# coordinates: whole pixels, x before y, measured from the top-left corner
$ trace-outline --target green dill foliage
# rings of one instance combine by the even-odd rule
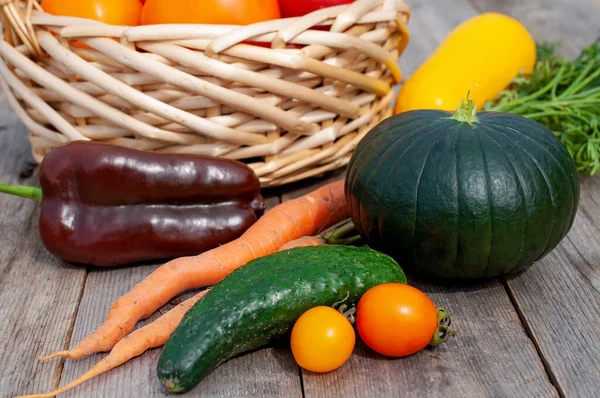
[[[557,44],[538,44],[538,60],[533,72],[528,76],[520,76],[513,80],[512,84],[495,99],[484,106],[485,110],[509,112],[518,114],[541,123],[550,129],[566,147],[574,159],[578,170],[592,176],[600,170],[600,44],[596,42],[584,48],[579,56],[572,61],[556,53]]]

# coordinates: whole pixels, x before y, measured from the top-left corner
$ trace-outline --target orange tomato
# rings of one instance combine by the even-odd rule
[[[219,24],[246,25],[258,22],[280,18],[280,12],[277,0],[152,0],[147,0],[142,12],[141,21],[142,25],[178,23],[185,24]]]
[[[53,15],[70,16],[97,20],[108,24],[115,25],[135,26],[139,25],[141,12],[143,6],[139,0],[42,0],[41,5],[44,11]]]
[[[307,370],[320,373],[332,371],[342,366],[351,356],[355,343],[355,333],[351,323],[340,313],[331,307],[319,306],[306,311],[296,322],[292,330],[291,339],[291,347],[293,355],[298,365]]]
[[[375,351],[386,356],[399,357],[411,355],[426,347],[432,341],[438,325],[437,308],[429,297],[419,290],[408,285],[397,283],[386,283],[375,287],[366,292],[361,298],[357,306],[356,325],[359,335],[366,345]]]

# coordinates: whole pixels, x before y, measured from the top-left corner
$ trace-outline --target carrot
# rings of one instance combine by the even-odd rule
[[[208,289],[197,294],[173,308],[151,323],[133,332],[118,342],[109,354],[95,365],[87,372],[72,382],[52,392],[45,394],[16,397],[16,398],[53,397],[77,386],[126,362],[131,359],[140,355],[150,348],[162,347],[180,322],[187,311],[208,292]]]
[[[316,246],[324,245],[325,241],[321,237],[317,236],[304,236],[289,242],[281,246],[280,251],[289,249],[297,247]]]
[[[140,355],[150,348],[156,348],[164,345],[170,336],[179,324],[188,310],[209,291],[205,290],[199,293],[175,307],[151,323],[132,332],[117,343],[113,348],[110,353],[87,372],[70,383],[52,392],[46,394],[22,396],[16,398],[42,398],[53,397],[69,390],[89,380],[113,369]],[[280,247],[280,251],[296,247],[325,245],[323,238],[311,236],[304,236],[287,243]]]
[[[340,180],[326,185],[299,198],[284,202],[271,209],[256,222],[238,239],[196,256],[181,257],[165,263],[113,304],[104,323],[94,332],[85,338],[71,350],[60,351],[43,358],[66,357],[72,359],[78,359],[94,353],[108,351],[120,340],[132,331],[136,322],[149,316],[171,299],[183,291],[213,285],[237,268],[256,258],[273,253],[286,243],[307,235],[313,235],[330,226],[348,217],[344,191],[344,181]]]

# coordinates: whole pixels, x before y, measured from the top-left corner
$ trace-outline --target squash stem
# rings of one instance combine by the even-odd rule
[[[336,224],[325,231],[319,235],[324,239],[327,244],[352,245],[360,241],[361,237],[358,232],[351,219],[348,218]]]
[[[42,198],[42,192],[40,188],[23,186],[12,185],[6,184],[0,184],[0,192],[6,193],[12,195],[18,196],[29,199],[35,200],[40,202]]]
[[[430,343],[432,345],[439,345],[444,343],[451,337],[456,335],[456,330],[450,327],[451,323],[451,318],[449,314],[442,308],[438,308],[438,326],[434,335]]]
[[[462,100],[454,114],[453,113],[452,119],[456,120],[462,123],[467,123],[470,125],[477,122],[476,111],[476,105],[474,101],[469,98],[469,92],[466,98]]]

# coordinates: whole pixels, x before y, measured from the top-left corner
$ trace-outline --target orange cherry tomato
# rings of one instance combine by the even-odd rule
[[[142,25],[155,24],[187,24],[220,24],[243,25],[280,18],[280,12],[277,0],[146,0],[142,13],[141,21]]]
[[[309,371],[322,373],[332,371],[340,367],[351,357],[355,344],[355,333],[351,323],[340,313],[331,307],[319,306],[307,311],[297,320],[292,330],[291,339],[291,347],[293,355],[298,365]]]
[[[386,283],[375,287],[367,291],[360,299],[357,308],[356,325],[359,335],[366,345],[375,351],[386,356],[399,357],[411,355],[426,347],[432,340],[437,331],[438,319],[436,307],[430,298],[420,290],[405,284],[395,283]]]
[[[41,5],[44,11],[52,15],[69,16],[91,19],[97,20],[108,24],[115,25],[134,26],[139,25],[141,12],[143,6],[139,0],[42,0]]]

